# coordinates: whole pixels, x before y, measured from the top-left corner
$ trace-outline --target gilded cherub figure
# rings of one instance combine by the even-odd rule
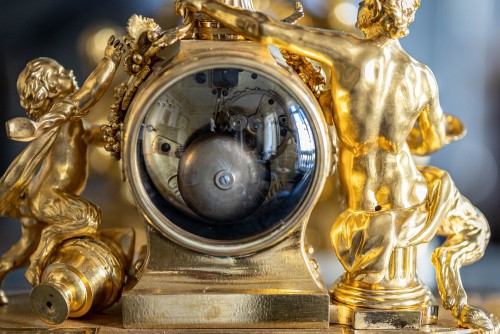
[[[403,49],[398,40],[409,33],[408,27],[413,21],[421,0],[364,0],[359,5],[357,26],[366,36],[361,39],[342,32],[292,25],[277,21],[263,14],[230,7],[216,0],[176,0],[179,13],[200,12],[211,16],[236,32],[258,42],[274,45],[316,60],[331,68],[331,115],[338,137],[338,170],[341,183],[347,194],[347,208],[334,222],[331,234],[332,244],[346,271],[339,283],[353,291],[361,287],[365,291],[383,289],[392,284],[420,284],[416,277],[403,272],[396,280],[390,270],[396,251],[430,241],[437,234],[447,236],[445,243],[434,251],[432,261],[436,267],[438,287],[444,305],[463,326],[485,330],[499,329],[496,320],[483,311],[469,305],[460,279],[459,268],[478,260],[484,253],[490,235],[488,223],[482,213],[458,192],[448,173],[433,167],[417,167],[411,155],[427,155],[462,137],[466,132],[459,120],[443,113],[440,105],[436,80],[428,67],[410,57]],[[376,306],[389,309],[393,306],[389,301]],[[407,307],[407,300],[399,300],[399,307]],[[423,297],[422,304],[430,303],[430,297]],[[333,290],[333,298],[338,300]]]
[[[99,129],[95,128],[87,129],[82,119],[103,95],[108,88],[120,63],[123,52],[123,44],[112,36],[109,40],[102,59],[95,70],[89,76],[81,88],[77,85],[72,71],[65,69],[52,58],[39,58],[29,62],[18,78],[17,87],[22,107],[26,109],[29,118],[14,118],[7,123],[7,131],[10,139],[31,142],[11,164],[0,180],[0,215],[6,215],[20,220],[22,227],[22,235],[20,240],[0,258],[0,285],[7,273],[30,262],[30,266],[26,273],[27,280],[33,285],[38,284],[48,255],[63,241],[74,237],[94,234],[100,224],[100,211],[95,205],[79,196],[86,183],[88,171],[87,153],[88,143],[99,142]],[[0,304],[8,302],[5,294],[0,289]]]

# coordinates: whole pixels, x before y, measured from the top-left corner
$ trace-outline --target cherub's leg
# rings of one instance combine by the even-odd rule
[[[20,218],[21,226],[21,239],[13,245],[9,250],[0,257],[0,288],[1,288],[3,281],[8,273],[27,264],[29,262],[29,258],[36,248],[40,240],[41,224],[34,220],[29,218]],[[0,305],[6,304],[8,301],[2,289],[0,291]]]
[[[57,207],[52,208],[44,211],[46,214],[42,221],[47,224],[41,234],[40,242],[36,250],[30,258],[31,263],[25,275],[28,280],[33,286],[39,283],[40,278],[42,271],[54,248],[64,241],[71,238],[91,235],[95,234],[100,223],[100,213],[99,209],[89,202],[76,196],[65,194],[57,199]]]
[[[446,242],[434,251],[432,261],[436,269],[438,287],[445,309],[451,309],[453,317],[458,319],[460,325],[471,328],[493,330],[496,325],[489,315],[483,311],[467,304],[467,296],[461,281],[459,270],[463,265],[468,265],[480,259],[483,255],[490,236],[489,225],[483,214],[462,196],[459,200],[455,209],[451,211],[437,233],[448,236]]]

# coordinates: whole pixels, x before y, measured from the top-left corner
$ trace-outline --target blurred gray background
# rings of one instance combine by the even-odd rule
[[[432,157],[431,164],[448,170],[462,193],[484,212],[491,224],[492,240],[485,258],[478,263],[463,270],[465,286],[471,291],[500,293],[500,212],[498,208],[500,197],[499,167],[500,161],[500,22],[500,2],[493,0],[423,0],[415,22],[410,28],[410,36],[402,40],[402,44],[410,55],[429,66],[434,72],[440,88],[441,104],[445,112],[458,116],[469,129],[466,138],[443,149]],[[19,104],[16,88],[17,77],[28,61],[39,56],[52,57],[65,66],[74,70],[80,84],[84,81],[101,55],[110,32],[122,35],[128,18],[135,13],[155,18],[165,28],[178,24],[171,1],[149,0],[15,0],[2,0],[0,7],[0,21],[5,29],[0,38],[0,123],[25,114]],[[126,190],[119,182],[119,166],[101,150],[92,149],[91,161],[93,168],[85,196],[103,208],[103,222],[107,226],[131,225],[138,228],[140,243],[144,243],[144,236],[140,233],[142,224],[131,203]],[[302,0],[307,15],[302,23],[311,26],[356,32],[353,27],[356,18],[357,0]],[[329,227],[336,212],[331,200],[334,188],[330,182],[310,224],[310,235],[327,282],[332,282],[340,273],[327,239]],[[0,133],[0,173],[4,172],[10,163],[23,148],[24,144],[9,142],[3,129]],[[7,250],[19,237],[20,229],[16,221],[3,217],[0,221],[0,252]],[[287,16],[293,8],[293,3],[287,0],[254,0],[256,8],[281,18]],[[96,123],[104,123],[112,101],[112,95],[108,95],[89,115],[89,120]],[[8,277],[5,288],[10,292],[29,288],[23,276],[24,270],[19,270]],[[428,251],[421,254],[422,277],[433,286],[433,276]],[[123,73],[116,81],[124,80]],[[437,240],[432,245],[436,245],[441,241]]]

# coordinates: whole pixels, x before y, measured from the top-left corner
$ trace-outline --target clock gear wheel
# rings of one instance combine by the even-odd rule
[[[232,97],[226,101],[220,115],[216,115],[217,127],[233,134],[260,152],[261,158],[265,160],[271,160],[281,155],[286,148],[286,143],[292,138],[294,131],[290,126],[291,123],[290,116],[285,103],[278,93],[268,90],[256,89],[248,89],[234,93]],[[256,107],[254,101],[258,101]],[[252,108],[247,107],[249,104]]]

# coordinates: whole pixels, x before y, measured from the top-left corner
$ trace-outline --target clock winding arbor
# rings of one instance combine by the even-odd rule
[[[123,321],[126,328],[182,327],[253,328],[327,328],[329,323],[329,296],[314,262],[309,258],[304,245],[305,225],[331,167],[331,144],[320,107],[311,91],[283,61],[275,59],[267,47],[241,39],[207,17],[186,17],[184,25],[166,32],[151,20],[135,16],[129,21],[127,45],[131,51],[126,62],[131,79],[118,90],[110,126],[102,128],[108,136],[108,149],[123,160],[124,173],[140,210],[148,224],[149,251],[138,282],[133,289],[123,294]],[[160,61],[161,50],[176,41],[181,39],[179,53],[169,61]],[[228,3],[253,10],[251,1]]]

